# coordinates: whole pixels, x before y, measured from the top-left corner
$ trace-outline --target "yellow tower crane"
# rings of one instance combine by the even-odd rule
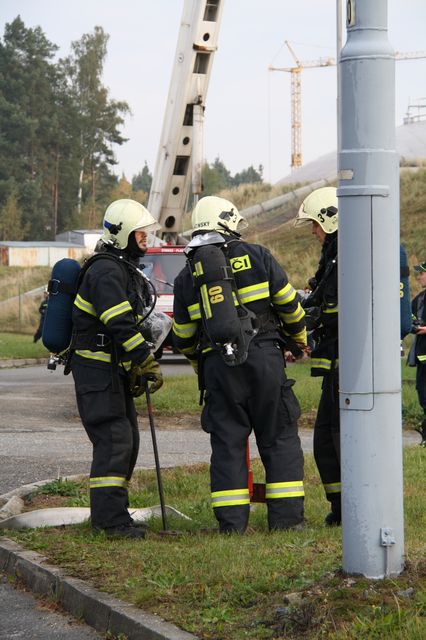
[[[336,62],[334,58],[330,57],[322,58],[312,61],[300,61],[288,41],[286,39],[285,43],[296,63],[296,66],[290,67],[277,67],[269,66],[269,71],[278,71],[289,72],[291,77],[291,169],[294,170],[302,165],[302,132],[301,109],[301,73],[303,68],[313,68],[331,66],[335,66]]]
[[[297,65],[290,67],[275,67],[271,65],[267,68],[271,71],[278,71],[289,72],[291,77],[291,169],[293,170],[302,166],[302,132],[301,109],[301,73],[303,68],[313,68],[335,66],[337,61],[332,57],[326,57],[311,61],[300,61],[288,41],[284,41]],[[417,52],[408,52],[406,53],[396,52],[395,57],[396,60],[402,60],[426,58],[426,52],[419,51]]]

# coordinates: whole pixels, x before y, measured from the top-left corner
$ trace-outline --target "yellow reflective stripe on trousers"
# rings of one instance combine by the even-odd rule
[[[296,296],[296,292],[290,283],[287,283],[282,289],[275,293],[272,297],[272,303],[276,305],[283,305],[292,302]]]
[[[426,355],[417,355],[417,359],[421,362],[426,361]]]
[[[341,483],[339,482],[335,482],[337,483],[332,483],[324,484],[324,489],[326,493],[327,494],[336,493],[340,493],[341,491]]]
[[[303,481],[300,481],[269,483],[266,484],[266,499],[287,498],[300,497],[304,497],[304,486]]]
[[[106,324],[113,318],[119,315],[127,312],[132,310],[130,303],[126,300],[104,311],[100,316],[100,320],[105,324]]]
[[[244,505],[250,503],[250,497],[248,488],[242,488],[244,489],[239,489],[219,491],[211,493],[212,505],[213,508],[219,507],[230,506]]]
[[[90,489],[94,489],[108,487],[128,487],[128,482],[125,477],[117,476],[107,476],[105,477],[91,477],[89,482],[90,486]]]
[[[74,305],[84,312],[96,317],[96,312],[92,304],[84,299],[78,294],[77,294],[75,299],[74,301]]]
[[[135,334],[130,338],[124,342],[123,343],[123,348],[128,352],[134,349],[138,346],[144,342],[144,339],[140,332],[139,332]]]

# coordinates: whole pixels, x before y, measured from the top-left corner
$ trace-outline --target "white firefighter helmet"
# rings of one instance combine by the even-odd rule
[[[239,232],[248,226],[247,221],[242,217],[234,204],[228,200],[220,197],[212,196],[207,196],[200,199],[197,203],[192,213],[192,232],[227,231]]]
[[[294,223],[295,226],[314,221],[318,223],[326,234],[330,234],[338,230],[338,201],[336,193],[336,188],[332,187],[324,187],[313,191],[304,199],[300,207]]]
[[[146,232],[153,232],[161,227],[145,207],[137,201],[130,199],[119,199],[111,203],[106,210],[103,221],[103,228],[104,232],[101,238],[102,242],[120,249],[125,249],[128,244],[128,240],[131,233],[136,230],[142,230]]]

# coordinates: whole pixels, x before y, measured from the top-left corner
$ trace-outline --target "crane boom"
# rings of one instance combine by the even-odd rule
[[[268,71],[281,71],[290,73],[291,81],[291,169],[293,170],[302,166],[302,132],[301,109],[302,92],[301,91],[301,71],[305,68],[316,68],[336,65],[336,60],[332,57],[325,57],[310,61],[301,61],[298,57],[288,41],[286,39],[285,43],[296,64],[294,67],[275,67],[269,64]],[[395,60],[405,60],[426,58],[426,51],[416,51],[414,52],[395,52]]]
[[[176,243],[186,205],[192,178],[192,192],[198,196],[201,192],[201,170],[203,162],[203,124],[206,95],[215,51],[216,51],[224,0],[185,0],[169,89],[160,142],[147,208],[161,225],[160,233],[163,239],[173,244]]]

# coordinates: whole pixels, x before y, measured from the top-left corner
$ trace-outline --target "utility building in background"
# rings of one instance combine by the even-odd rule
[[[395,145],[395,55],[388,40],[387,25],[387,0],[347,0],[347,41],[340,54],[341,110],[339,160],[339,323],[342,496],[343,500],[343,568],[345,572],[362,574],[370,578],[380,578],[401,573],[404,561],[401,393],[399,268],[399,165]]]

